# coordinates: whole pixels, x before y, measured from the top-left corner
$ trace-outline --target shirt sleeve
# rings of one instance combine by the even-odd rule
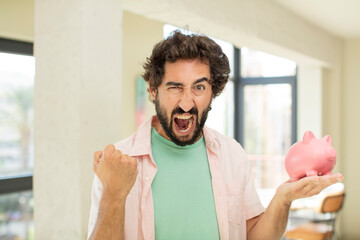
[[[257,216],[264,212],[264,208],[262,204],[261,203],[254,184],[253,177],[251,171],[251,165],[248,159],[247,162],[246,181],[245,190],[246,214],[246,218],[247,220]]]
[[[91,205],[89,221],[88,226],[88,236],[87,238],[89,239],[94,229],[97,219],[100,203],[101,198],[103,189],[102,184],[98,177],[95,174],[92,187],[91,200],[92,200]]]

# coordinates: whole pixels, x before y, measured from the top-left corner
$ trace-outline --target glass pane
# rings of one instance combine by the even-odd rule
[[[35,57],[13,54],[0,53],[0,177],[25,173],[31,173],[33,169],[33,90],[35,71]]]
[[[285,155],[291,144],[291,84],[268,84],[266,85],[249,85],[244,87],[244,97],[245,101],[244,110],[244,146],[252,163],[253,171],[255,182],[257,188],[275,188],[280,184],[288,179],[284,164]]]
[[[296,73],[296,63],[293,61],[287,59],[272,55],[262,52],[253,50],[242,46],[241,51],[241,73],[242,77],[264,77],[287,76],[294,76]]]
[[[13,240],[30,240],[34,239],[34,233],[33,210],[33,196],[32,191],[24,191],[26,192],[21,192],[3,195],[0,195],[0,239]]]
[[[233,137],[234,133],[234,85],[232,81],[229,81],[226,86],[223,92],[217,97],[213,100],[212,105],[212,109],[209,113],[206,125],[207,126],[220,132],[221,133],[230,137]]]

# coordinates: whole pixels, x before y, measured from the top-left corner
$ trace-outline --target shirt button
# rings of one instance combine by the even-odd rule
[[[145,180],[147,183],[150,179],[150,177],[148,176],[147,177],[146,175]]]

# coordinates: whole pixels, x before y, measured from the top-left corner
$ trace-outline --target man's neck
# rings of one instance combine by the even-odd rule
[[[158,133],[158,134],[167,139],[171,141],[171,140],[167,135],[161,125],[159,121],[157,116],[155,114],[154,118],[153,116],[152,125]]]

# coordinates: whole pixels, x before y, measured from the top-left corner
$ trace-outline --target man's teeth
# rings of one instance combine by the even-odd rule
[[[189,119],[193,116],[177,116],[178,119]]]
[[[179,131],[183,133],[186,132],[191,128],[193,121],[190,120],[187,128],[188,129],[182,130]],[[186,117],[185,119],[187,119]]]

